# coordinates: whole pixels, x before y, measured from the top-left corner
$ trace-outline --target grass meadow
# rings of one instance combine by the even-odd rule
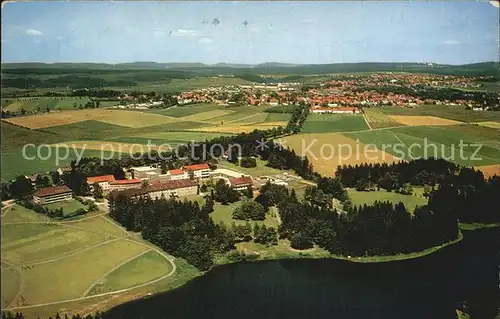
[[[101,292],[107,292],[143,284],[167,274],[172,270],[172,264],[155,251],[155,247],[136,239],[132,239],[123,228],[104,216],[94,216],[70,222],[58,222],[29,210],[18,205],[2,209],[2,230],[1,234],[2,262],[1,280],[2,284],[2,308],[9,306],[35,305],[46,302],[54,302],[81,297],[92,290],[95,285],[102,282]],[[36,315],[45,314],[45,307],[38,307]],[[37,307],[33,307],[30,311],[35,311]]]
[[[304,123],[301,133],[323,133],[340,132],[353,131],[364,130],[369,129],[362,115],[348,114],[311,114]]]
[[[44,112],[47,108],[51,110],[71,110],[75,109],[75,103],[77,107],[85,105],[91,99],[87,97],[78,98],[80,97],[24,97],[22,98],[15,98],[5,99],[2,104],[4,111],[15,112],[21,111],[22,108],[26,111],[34,111],[38,109]]]
[[[370,205],[377,201],[388,201],[395,204],[402,202],[409,211],[412,213],[416,206],[422,206],[427,204],[427,199],[417,190],[415,191],[415,195],[403,195],[398,193],[385,191],[386,190],[376,191],[357,191],[353,189],[349,189],[348,193],[352,201],[355,206],[361,206],[365,204]]]
[[[247,221],[241,220],[237,220],[232,218],[232,213],[236,207],[240,207],[241,202],[226,205],[222,205],[217,202],[214,207],[214,211],[210,215],[212,219],[216,224],[222,222],[227,226],[231,227],[233,222],[237,225],[246,225]],[[266,214],[266,217],[264,221],[253,221],[249,220],[248,222],[253,226],[257,225],[261,226],[262,225],[270,226],[276,228],[278,227],[278,221],[275,214],[274,210],[270,209]]]
[[[52,203],[45,205],[48,208],[53,210],[58,209],[63,209],[63,212],[65,216],[73,213],[80,209],[86,209],[87,207],[75,199],[71,199],[71,200],[60,202]]]
[[[173,266],[169,263],[165,263],[165,258],[157,252],[153,250],[151,250],[130,261],[108,274],[91,289],[87,295],[89,296],[102,293],[119,290],[135,286],[143,283],[148,282],[166,275],[171,272]]]
[[[390,115],[396,115],[433,116],[457,121],[468,122],[493,121],[500,121],[500,112],[466,110],[464,106],[455,106],[433,105],[422,105],[414,108],[394,107],[380,107],[379,109],[383,114]]]
[[[11,118],[1,123],[2,135],[2,181],[8,181],[21,174],[28,175],[45,172],[67,165],[77,157],[77,152],[84,151],[84,157],[101,156],[102,144],[109,142],[125,144],[121,152],[127,152],[132,144],[146,145],[150,140],[154,145],[167,144],[172,147],[192,141],[202,141],[220,136],[247,132],[256,129],[265,129],[286,124],[291,115],[285,114],[266,113],[264,108],[252,106],[230,107],[207,104],[195,104],[160,110],[137,111],[116,109],[76,110],[31,116]],[[71,142],[68,158],[56,163],[55,144]],[[23,146],[32,143],[36,145],[48,144],[51,148],[43,147],[39,153],[33,148],[26,149],[26,158],[22,154]],[[103,154],[107,157],[111,155],[105,147]],[[60,149],[60,154],[63,158],[66,153],[65,149]],[[82,149],[84,142],[89,144],[87,149]],[[118,152],[114,157],[121,156]],[[214,124],[224,122],[224,125]]]

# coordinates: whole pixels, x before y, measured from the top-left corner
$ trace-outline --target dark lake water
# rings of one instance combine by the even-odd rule
[[[329,259],[315,260],[291,260],[233,264],[219,267],[175,290],[124,304],[110,310],[107,314],[112,318],[148,319],[153,318],[320,318],[350,319],[373,318],[395,319],[424,318],[456,319],[455,309],[466,300],[473,319],[494,318],[500,305],[499,279],[500,263],[500,229],[466,233],[462,242],[425,257],[407,261],[373,264],[359,264]]]

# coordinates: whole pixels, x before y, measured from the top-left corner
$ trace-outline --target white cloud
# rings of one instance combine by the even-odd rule
[[[214,41],[210,38],[204,37],[205,38],[201,38],[199,41],[199,43],[206,44],[210,44]]]
[[[494,7],[499,8],[500,8],[500,1],[496,0],[497,1],[490,1],[488,2],[494,6]]]
[[[456,45],[461,44],[461,42],[457,40],[445,40],[443,43],[447,45]]]
[[[200,36],[199,32],[196,30],[177,29],[176,31],[172,31],[171,35],[173,36],[180,37],[196,37]]]
[[[25,32],[27,35],[34,36],[39,36],[43,35],[43,32],[39,30],[33,29],[29,29],[25,30]]]

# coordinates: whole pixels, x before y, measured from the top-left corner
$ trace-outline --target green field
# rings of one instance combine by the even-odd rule
[[[212,139],[221,136],[229,136],[233,134],[222,133],[196,132],[187,131],[185,132],[153,132],[136,135],[136,137],[142,138],[153,139],[166,142],[171,141],[180,141],[184,142],[197,141],[203,141],[207,139]]]
[[[50,221],[51,219],[45,215],[41,214],[34,213],[33,211],[26,208],[20,205],[16,204],[10,207],[2,209],[2,219],[1,219],[3,223],[24,222],[39,222]]]
[[[87,229],[97,233],[101,233],[107,236],[116,237],[124,237],[128,235],[127,231],[115,222],[112,220],[103,216],[97,216],[90,218],[85,218],[76,222],[67,223],[68,225],[73,226],[84,229]]]
[[[1,268],[1,273],[1,304],[0,302],[2,308],[9,304],[12,299],[16,296],[21,279],[15,269],[12,268],[8,269]]]
[[[455,163],[465,165],[486,165],[500,163],[500,146],[497,130],[490,128],[473,125],[448,125],[444,126],[411,126],[361,132],[343,133],[346,137],[354,139],[359,139],[362,144],[373,144],[380,150],[384,150],[398,157],[409,160],[413,156],[414,158],[421,157],[431,157],[448,158]],[[474,146],[468,146],[463,148],[463,159],[460,153],[460,143],[469,144],[478,144],[482,145],[477,154],[473,158],[473,155],[478,147]]]
[[[181,105],[172,107],[165,109],[156,109],[148,110],[148,112],[174,117],[178,117],[178,118],[212,110],[220,109],[224,109],[226,107],[213,104],[203,103],[204,104],[199,104]]]
[[[110,87],[110,89],[121,90],[128,90],[132,89],[138,91],[150,92],[153,91],[164,93],[180,92],[215,86],[240,85],[249,84],[252,83],[238,78],[228,77],[195,77],[197,78],[183,79],[174,79],[161,83],[161,81],[151,82],[139,82],[134,86],[129,86],[125,87],[117,86]]]
[[[141,245],[123,240],[118,240],[102,246],[97,249],[93,249],[77,254],[65,258],[63,263],[55,262],[51,262],[39,265],[24,271],[26,276],[26,286],[23,295],[26,301],[30,303],[40,303],[81,297],[85,291],[108,270],[147,249]],[[60,272],[56,271],[58,263],[63,267],[65,276],[61,276]]]
[[[62,208],[65,216],[69,215],[75,212],[80,209],[86,209],[87,207],[75,199],[70,200],[61,202],[53,203],[45,205],[48,209],[54,210]]]
[[[37,224],[40,215],[16,205],[2,210],[2,236],[1,240],[2,256],[2,307],[18,305],[35,305],[40,303],[65,300],[84,296],[103,277],[106,285],[102,286],[107,292],[143,284],[170,273],[172,265],[150,245],[127,236],[127,232],[108,218],[101,216],[95,216],[72,222],[57,222],[46,217]],[[16,296],[16,300],[11,300]]]
[[[73,159],[77,159],[77,155],[74,149],[69,149],[68,158],[57,161],[56,151],[57,147],[50,147],[50,151],[46,148],[41,149],[41,153],[43,158],[47,156],[47,159],[43,159],[37,156],[37,152],[35,149],[31,148],[26,151],[27,158],[23,156],[22,149],[9,150],[8,152],[2,152],[1,156],[2,168],[1,177],[2,181],[9,181],[20,175],[31,175],[31,174],[48,172],[56,169],[60,167],[69,165]],[[83,150],[83,157],[101,157],[101,151],[97,150]],[[118,153],[111,154],[110,152],[104,151],[105,156],[109,156],[113,155],[117,157],[121,155]],[[60,149],[61,156],[64,157],[66,153],[65,149]],[[78,154],[82,151],[77,149]]]
[[[135,286],[142,283],[148,282],[166,275],[173,269],[170,263],[165,263],[165,258],[156,251],[149,251],[129,261],[110,273],[91,289],[87,295],[93,295],[111,291],[114,291]]]
[[[36,129],[29,129],[1,121],[2,139],[2,181],[8,181],[22,174],[27,175],[46,172],[68,164],[76,157],[81,148],[71,149],[66,159],[66,149],[60,148],[61,160],[57,164],[54,146],[50,148],[50,155],[47,148],[42,148],[39,155],[33,147],[27,148],[24,157],[21,149],[27,144],[53,144],[65,142],[92,141],[129,143],[146,145],[149,141],[155,145],[168,144],[172,147],[192,141],[202,141],[231,133],[207,132],[197,132],[197,128],[212,127],[214,122],[224,121],[226,123],[234,122],[237,127],[241,126],[242,131],[249,129],[243,125],[266,123],[287,122],[291,114],[264,113],[265,108],[250,106],[229,107],[210,104],[195,104],[163,110],[153,110],[145,112],[124,111],[116,110],[117,118],[113,119],[107,118],[102,120],[111,122],[106,123],[98,119],[88,120],[80,115],[81,121],[74,123],[52,126]],[[170,119],[196,115],[211,111],[217,112],[213,118],[207,115],[207,120],[198,121],[182,120],[142,127],[126,127],[121,124],[125,118],[133,118],[139,120],[143,117],[143,124],[149,125],[147,116],[157,116],[166,115],[165,119]],[[85,149],[84,157],[101,156],[100,150]],[[110,124],[113,120],[121,125]],[[109,156],[110,152],[104,151],[105,156]],[[61,112],[62,116],[70,112]],[[115,158],[121,154],[115,153]],[[30,160],[35,155],[35,160]]]
[[[432,105],[422,105],[414,108],[394,107],[383,107],[379,108],[382,113],[389,115],[404,115],[427,116],[434,116],[459,121],[469,122],[490,121],[500,121],[500,112],[488,111],[478,111],[466,110],[464,106],[454,106]]]
[[[363,130],[367,130],[368,127],[362,115],[348,114],[311,114],[305,122],[301,131],[303,133],[319,133],[342,132]]]
[[[384,190],[380,191],[358,191],[350,189],[349,188],[348,193],[352,201],[355,206],[361,206],[365,204],[370,205],[377,201],[388,201],[395,204],[402,202],[409,211],[413,212],[416,206],[422,206],[427,204],[427,199],[423,197],[419,191],[415,191],[415,195],[404,195],[393,192],[389,192]]]
[[[385,114],[384,113],[381,109],[382,108],[373,107],[371,108],[364,108],[363,111],[366,118],[372,128],[379,128],[392,127],[401,126],[402,124],[395,121]]]
[[[57,136],[66,137],[66,140],[75,139],[98,139],[116,135],[122,132],[125,133],[133,129],[121,126],[94,120],[88,120],[75,123],[55,126],[45,128],[36,130],[35,131],[50,133]]]
[[[26,98],[19,98],[5,99],[5,105],[3,102],[2,105],[4,111],[17,112],[23,109],[26,111],[34,111],[38,109],[44,112],[47,108],[53,110],[59,110],[74,109],[75,102],[78,108],[80,105],[84,106],[91,99],[87,97],[78,98],[76,97],[28,97]]]
[[[31,224],[20,224],[16,225],[6,225],[1,229],[8,234],[1,239],[6,243],[3,243],[2,251],[4,258],[15,264],[20,264],[33,263],[63,256],[86,248],[106,240],[106,235],[100,234],[85,230],[65,227],[58,225],[47,225],[45,231],[40,233],[34,233],[40,229],[34,229],[33,226],[40,226]],[[24,233],[24,237],[13,240],[11,232],[20,232]]]
[[[227,226],[231,227],[233,222],[237,225],[245,225],[247,221],[241,220],[232,219],[232,213],[236,207],[240,207],[241,202],[226,205],[222,205],[217,203],[214,207],[214,211],[210,215],[214,222],[217,223],[223,222]],[[270,209],[266,214],[266,219],[263,221],[248,221],[252,226],[257,224],[262,225],[270,226],[276,228],[278,227],[278,221],[276,218],[274,210]]]

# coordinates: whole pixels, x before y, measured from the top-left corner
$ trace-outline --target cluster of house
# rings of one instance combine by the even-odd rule
[[[325,87],[337,87],[347,91],[351,91],[357,87],[376,86],[382,85],[387,86],[395,85],[396,86],[406,86],[408,87],[421,84],[427,86],[452,87],[468,88],[473,87],[479,87],[480,85],[477,81],[489,78],[485,76],[477,77],[463,76],[437,75],[418,73],[405,73],[383,72],[384,73],[367,74],[345,74],[337,76],[336,80],[330,81],[325,83]]]
[[[120,194],[131,197],[147,195],[154,199],[163,196],[167,198],[194,195],[198,194],[198,181],[211,180],[214,182],[220,179],[224,180],[232,188],[239,191],[247,189],[249,187],[255,188],[257,184],[254,181],[251,176],[243,174],[227,169],[219,169],[211,170],[207,163],[203,163],[184,166],[183,168],[168,170],[165,174],[161,174],[160,168],[153,166],[132,167],[132,177],[127,179],[120,180],[116,180],[113,175],[107,175],[88,177],[87,182],[92,189],[96,183],[102,188],[103,192],[116,196]],[[33,201],[40,204],[46,204],[72,199],[72,192],[70,188],[65,185],[42,188],[36,191],[33,196]]]

